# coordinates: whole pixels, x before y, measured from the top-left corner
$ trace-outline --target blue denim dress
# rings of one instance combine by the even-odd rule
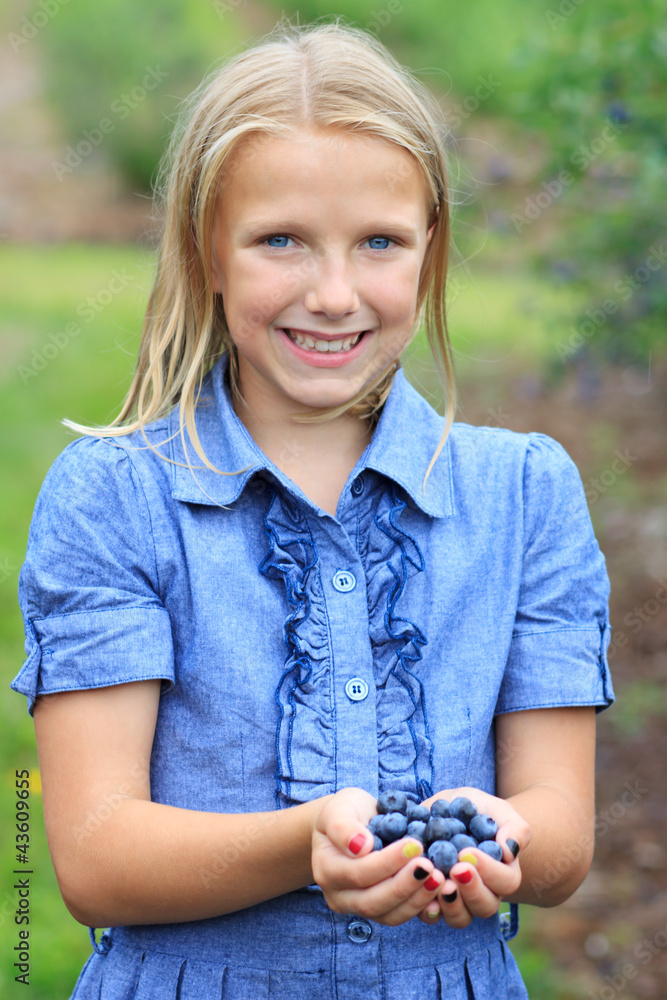
[[[560,445],[545,435],[455,424],[422,492],[424,474],[440,438],[444,421],[398,371],[370,444],[349,476],[334,517],[319,508],[261,452],[233,411],[223,355],[205,379],[197,411],[197,428],[206,454],[223,476],[204,468],[190,444],[184,455],[175,412],[150,427],[147,438],[170,463],[146,447],[140,435],[104,440],[84,438],[72,442],[50,468],[37,501],[19,591],[26,632],[26,660],[11,687],[27,696],[29,712],[41,693],[93,688],[144,679],[163,680],[151,763],[152,798],[177,807],[232,813],[282,809],[354,785],[374,794],[397,787],[419,800],[441,789],[467,785],[495,792],[494,717],[501,713],[562,706],[608,706],[614,699],[607,663],[609,584],[576,467]],[[334,1000],[517,1000],[527,995],[498,917],[476,919],[463,931],[418,921],[393,928],[330,911],[317,885],[235,913],[201,921],[110,928],[96,945],[71,994],[77,1000]],[[232,849],[211,871],[202,866],[201,878],[220,878],[234,861]]]

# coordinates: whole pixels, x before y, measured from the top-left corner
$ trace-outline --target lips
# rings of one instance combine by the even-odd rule
[[[337,368],[354,362],[366,349],[367,342],[372,334],[372,330],[351,333],[344,336],[325,338],[313,331],[275,328],[288,351],[297,357],[299,361],[315,368]],[[310,342],[313,346],[307,346]]]

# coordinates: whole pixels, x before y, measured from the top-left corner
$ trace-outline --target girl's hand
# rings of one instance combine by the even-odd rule
[[[315,821],[312,840],[312,867],[314,880],[322,889],[328,905],[334,912],[352,914],[392,926],[406,922],[423,911],[435,898],[444,883],[444,877],[423,854],[422,844],[414,839],[406,837],[373,853],[373,836],[365,827],[376,811],[376,799],[362,789],[346,788],[327,799]]]
[[[436,898],[419,914],[421,921],[435,925],[441,914],[449,927],[460,928],[467,926],[475,916],[485,918],[491,917],[496,913],[503,898],[517,891],[521,883],[522,876],[517,854],[529,844],[531,837],[530,826],[507,801],[474,788],[464,787],[440,792],[423,804],[429,806],[438,799],[452,800],[460,796],[468,798],[477,806],[479,812],[491,815],[499,825],[495,840],[503,847],[503,862],[496,861],[479,849],[469,848],[459,851],[459,861],[454,865]],[[516,846],[515,851],[511,850],[512,841]]]

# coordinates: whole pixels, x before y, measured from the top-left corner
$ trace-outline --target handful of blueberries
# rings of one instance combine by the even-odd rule
[[[371,818],[368,828],[374,836],[374,850],[380,850],[387,845],[406,836],[416,839],[422,843],[429,859],[446,876],[457,861],[459,850],[474,847],[486,853],[495,860],[502,861],[502,849],[495,839],[498,828],[496,821],[488,814],[480,814],[474,804],[466,797],[459,797],[450,802],[441,799],[434,802],[430,809],[412,801],[402,791],[386,791],[377,800],[377,815]]]

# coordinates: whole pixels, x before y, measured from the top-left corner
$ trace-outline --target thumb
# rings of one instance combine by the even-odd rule
[[[373,850],[374,839],[373,835],[369,830],[365,829],[358,832],[352,836],[347,845],[347,851],[355,857],[368,853]],[[370,851],[364,849],[370,845]]]
[[[364,856],[372,851],[374,844],[374,835],[367,829],[366,824],[375,811],[375,800],[369,795],[361,790],[356,797],[350,789],[333,796],[320,815],[318,825],[320,830],[336,848],[351,857]]]

